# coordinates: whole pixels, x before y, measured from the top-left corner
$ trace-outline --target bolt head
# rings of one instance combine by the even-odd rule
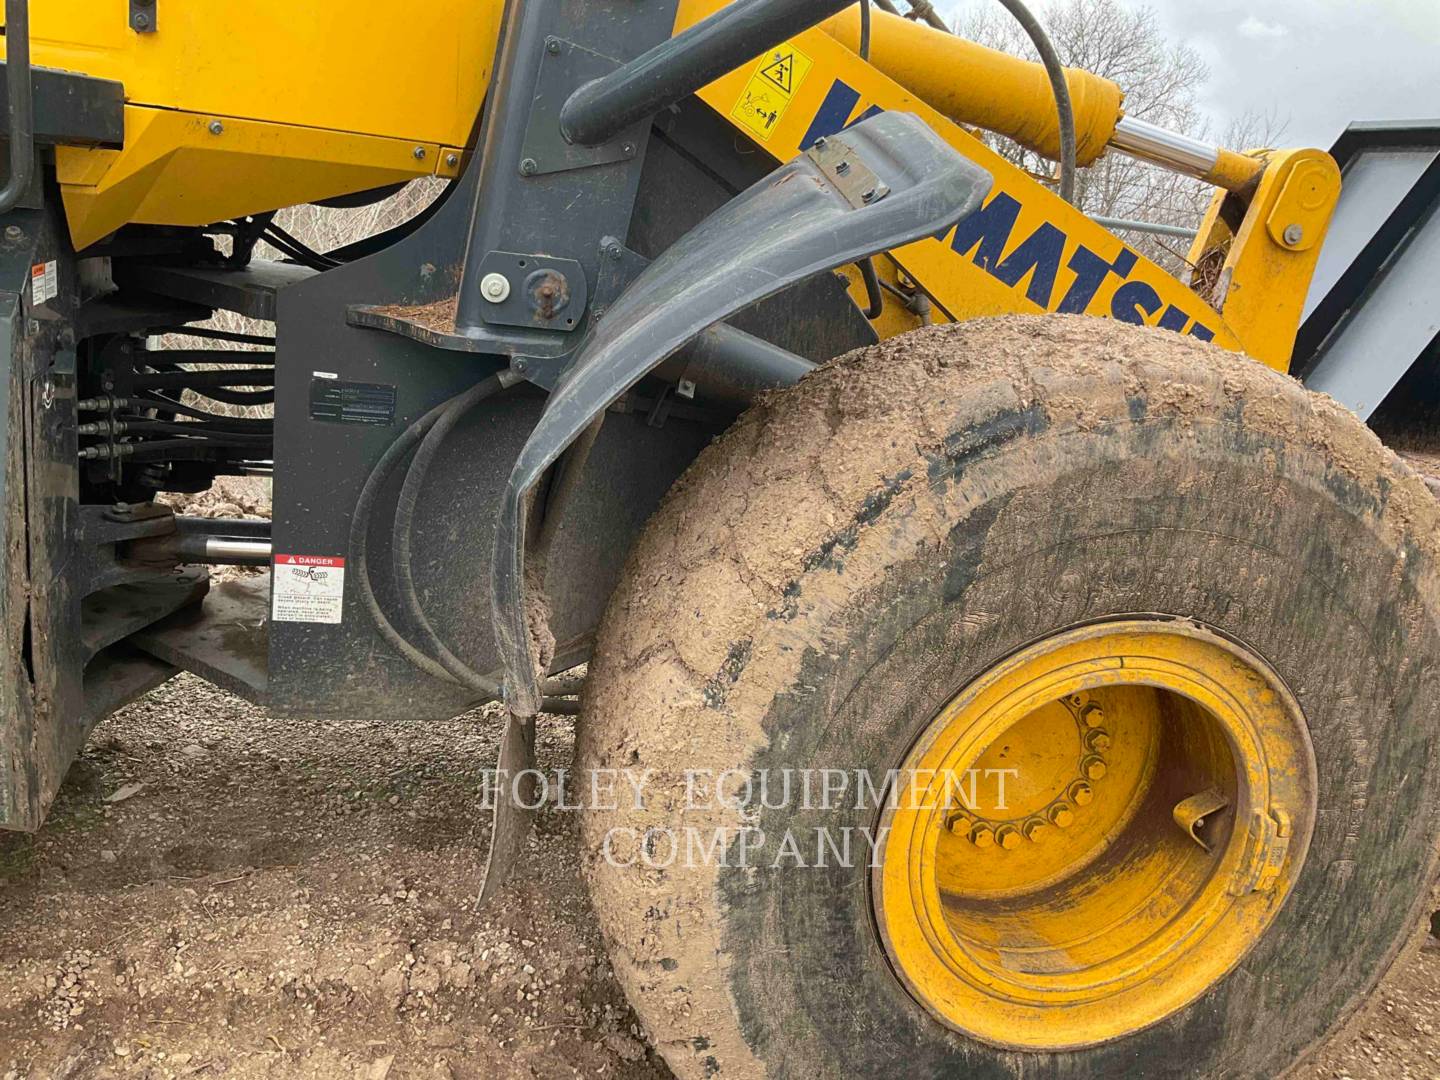
[[[459,155],[452,153],[446,156],[446,165],[453,168],[457,166],[459,162]]]
[[[1024,838],[1032,842],[1041,843],[1048,837],[1050,828],[1048,823],[1040,819],[1033,819],[1026,822],[1023,827]]]
[[[953,835],[959,837],[967,837],[971,835],[974,824],[962,814],[956,814],[947,823],[947,829]]]
[[[416,160],[423,160],[427,155],[426,147],[421,146],[415,146],[412,152],[413,156]]]
[[[1107,767],[1104,761],[1097,757],[1091,757],[1082,762],[1082,773],[1091,780],[1099,780],[1106,775]]]
[[[605,245],[604,252],[607,257],[616,260],[620,259],[623,253],[621,245],[617,242],[612,242]]]
[[[1112,740],[1108,733],[1102,729],[1091,729],[1085,741],[1092,751],[1102,752],[1111,748]]]
[[[138,12],[133,15],[132,25],[135,29],[143,31],[148,29],[151,24],[151,18],[146,12]]]
[[[24,234],[22,229],[18,226],[14,225],[10,225],[5,227],[5,236],[7,240],[17,241],[23,238]]]
[[[634,144],[626,141],[621,147],[622,153],[626,156],[633,156],[636,152],[636,148]]]
[[[224,125],[219,119],[210,121],[208,129],[211,134],[217,136],[222,134],[224,130]]]
[[[547,52],[552,55],[558,55],[561,50],[561,46],[560,42],[557,38],[551,37],[547,39],[545,47]]]
[[[520,173],[525,176],[530,176],[535,174],[539,168],[538,163],[535,159],[526,157],[520,162],[519,169]]]
[[[1014,850],[1023,842],[1023,838],[1019,831],[1010,826],[1002,826],[996,833],[996,840],[1004,850]]]
[[[1074,814],[1070,807],[1063,803],[1052,808],[1049,815],[1051,823],[1057,827],[1062,829],[1070,827],[1074,822]]]
[[[995,842],[995,834],[989,827],[981,825],[974,828],[970,835],[971,842],[978,848],[985,849],[993,846]]]
[[[1080,717],[1088,728],[1098,728],[1104,725],[1105,719],[1105,715],[1103,709],[1098,705],[1093,704],[1083,709]]]
[[[1297,223],[1292,223],[1286,227],[1283,233],[1284,242],[1289,245],[1295,245],[1300,243],[1304,237],[1304,230],[1302,226]]]
[[[1071,786],[1068,793],[1070,801],[1079,806],[1087,806],[1093,799],[1093,793],[1089,784],[1079,780]]]
[[[492,303],[500,303],[507,299],[512,289],[509,280],[502,274],[492,272],[485,274],[480,283],[480,289],[482,297]]]
[[[850,168],[850,165],[848,161],[842,160],[836,164],[835,171],[837,175],[844,175],[848,173]]]

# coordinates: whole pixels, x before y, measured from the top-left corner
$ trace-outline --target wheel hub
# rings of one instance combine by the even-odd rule
[[[962,690],[927,726],[901,767],[905,797],[888,799],[881,823],[885,843],[871,882],[877,922],[893,968],[912,995],[941,1022],[984,1041],[1008,1047],[1054,1050],[1097,1044],[1140,1030],[1187,1005],[1231,970],[1268,929],[1302,866],[1314,818],[1316,766],[1299,706],[1265,663],[1247,650],[1191,623],[1146,618],[1085,627],[1056,634],[999,663]]]

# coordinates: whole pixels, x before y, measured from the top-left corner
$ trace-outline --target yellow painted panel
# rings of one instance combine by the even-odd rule
[[[80,250],[127,223],[197,225],[323,198],[344,191],[364,190],[431,173],[442,160],[439,145],[231,119],[224,120],[219,133],[212,132],[210,118],[187,113],[130,106],[125,109],[125,148],[119,151],[59,147],[56,155],[57,173],[75,247]],[[425,151],[423,159],[415,156],[416,146]]]
[[[31,4],[32,63],[122,81],[130,103],[211,115],[457,145],[466,143],[490,76],[503,4],[498,0],[432,0],[402,5],[371,0],[160,0],[156,33],[138,34],[127,26],[128,0],[45,0]]]
[[[954,229],[942,239],[925,239],[891,253],[896,262],[938,302],[938,316],[961,320],[984,315],[1024,312],[1063,311],[1113,317],[1192,334],[1235,350],[1243,347],[1241,340],[1214,309],[1197,294],[985,146],[980,141],[870,65],[819,28],[797,36],[778,50],[798,49],[813,65],[762,145],[778,161],[795,156],[818,131],[833,131],[876,110],[905,110],[920,117],[957,150],[992,174],[995,183],[984,210],[961,225],[976,237],[958,242]],[[732,114],[763,56],[704,87],[699,96],[746,135],[752,127]],[[682,0],[677,32],[721,6],[719,0]]]

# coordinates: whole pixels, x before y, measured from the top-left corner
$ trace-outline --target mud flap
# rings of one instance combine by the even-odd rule
[[[992,184],[990,175],[960,155],[914,115],[886,111],[827,138],[747,189],[690,231],[646,268],[597,323],[547,402],[546,409],[518,456],[500,506],[491,574],[493,627],[501,660],[510,725],[529,723],[540,707],[539,667],[531,643],[545,638],[548,628],[528,626],[527,610],[542,611],[545,605],[525,603],[526,504],[538,481],[593,420],[650,371],[709,326],[812,275],[931,236],[940,235],[977,208]],[[484,889],[488,896],[502,884],[521,848],[527,818],[514,807],[498,810]],[[520,830],[520,837],[502,835],[502,828]]]

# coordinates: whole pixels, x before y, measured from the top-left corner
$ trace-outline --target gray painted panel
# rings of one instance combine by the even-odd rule
[[[1307,318],[1361,251],[1434,159],[1437,151],[1433,149],[1408,148],[1360,153],[1344,170],[1342,193],[1313,276],[1302,318]]]
[[[1385,270],[1348,319],[1322,349],[1314,369],[1306,381],[1307,387],[1330,395],[1367,419],[1440,331],[1440,302],[1435,283],[1440,272],[1440,213],[1431,213],[1399,256]]]

